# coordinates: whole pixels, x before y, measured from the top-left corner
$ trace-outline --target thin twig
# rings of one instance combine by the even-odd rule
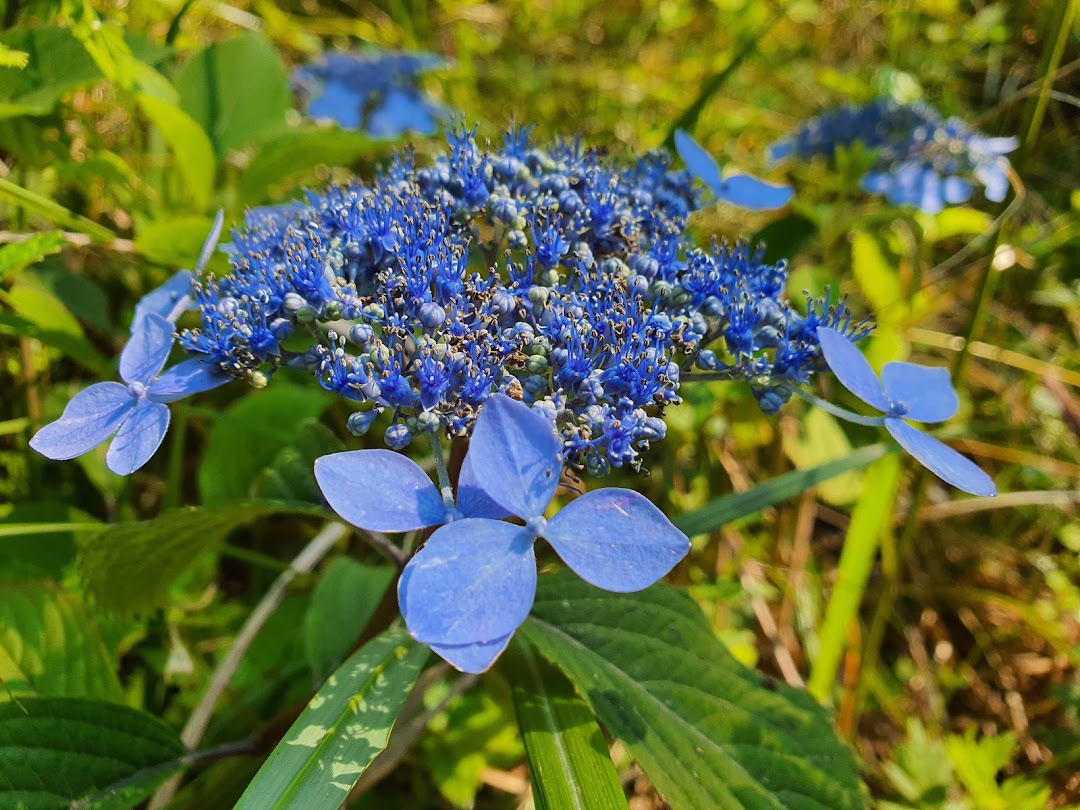
[[[110,251],[122,253],[136,253],[136,248],[134,241],[121,238],[114,238],[104,242],[95,240],[85,234],[72,231],[63,231],[62,235],[69,245],[77,247],[87,247],[93,245]],[[0,231],[0,244],[16,244],[25,242],[41,232],[7,231]]]
[[[249,648],[262,628],[284,600],[290,585],[299,576],[310,572],[315,566],[351,529],[343,524],[335,522],[327,525],[308,543],[277,578],[249,616],[223,660],[219,664],[199,702],[181,732],[180,740],[189,751],[194,750],[202,739],[216,708]],[[154,795],[149,806],[151,810],[161,810],[174,798],[182,779],[182,774],[177,774],[162,785]]]

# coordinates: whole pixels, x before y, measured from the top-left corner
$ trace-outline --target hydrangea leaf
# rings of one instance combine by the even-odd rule
[[[850,392],[867,404],[883,412],[889,412],[889,404],[881,385],[871,366],[852,341],[839,332],[829,327],[818,327],[817,333],[823,354],[826,362],[837,378]]]
[[[954,416],[959,407],[959,399],[952,385],[949,370],[904,362],[890,362],[883,367],[881,377],[883,387],[890,401],[895,405],[902,403],[907,409],[903,416],[914,421],[932,423],[945,421]]]
[[[671,523],[657,507],[639,493],[627,489],[605,488],[588,492],[561,509],[548,523],[543,534],[566,564],[585,581],[609,591],[630,592],[646,588],[668,573],[689,551],[690,540]]]
[[[107,452],[106,463],[110,470],[119,475],[128,475],[140,468],[148,461],[161,444],[167,431],[170,420],[170,412],[166,405],[146,399],[140,399],[128,418],[122,423]]]
[[[219,387],[234,379],[212,365],[195,358],[181,362],[164,371],[149,387],[148,396],[152,401],[166,403]]]
[[[161,371],[168,357],[173,341],[174,324],[153,312],[138,320],[130,337],[121,354],[119,366],[121,378],[128,383],[139,383],[146,384]]]
[[[543,576],[533,614],[522,628],[525,638],[567,675],[607,729],[622,741],[672,807],[754,810],[806,809],[859,810],[864,807],[857,765],[848,747],[839,739],[825,710],[808,693],[777,683],[737,662],[718,639],[695,602],[685,593],[661,584],[631,595],[607,594],[565,574]]]
[[[399,583],[399,605],[411,635],[424,643],[452,646],[500,640],[508,636],[525,620],[533,601],[537,577],[533,535],[524,527],[483,519],[463,519],[440,527],[408,564]]]
[[[992,479],[976,465],[959,453],[935,438],[909,425],[899,418],[886,418],[886,429],[905,450],[941,479],[957,488],[974,495],[987,497],[996,495],[997,491]]]
[[[513,514],[526,518],[542,515],[554,495],[561,473],[560,453],[562,444],[550,421],[527,406],[501,394],[494,394],[485,401],[475,426],[469,450],[473,473],[478,483],[497,504]]]
[[[30,447],[52,460],[64,460],[74,458],[87,452],[108,439],[120,426],[136,406],[137,401],[126,386],[115,382],[103,382],[92,385],[75,395],[65,408],[60,418],[40,429],[30,440]]]
[[[426,473],[408,457],[384,448],[337,453],[319,458],[315,463],[315,477],[328,503],[343,519],[354,525],[371,531],[404,532],[440,524],[446,519],[446,512],[441,495]]]

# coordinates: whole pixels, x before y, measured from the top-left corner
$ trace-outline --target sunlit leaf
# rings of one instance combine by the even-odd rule
[[[178,107],[149,95],[141,93],[137,95],[139,105],[145,114],[154,124],[174,155],[184,194],[192,199],[197,210],[207,209],[213,188],[216,169],[216,163],[212,144],[205,131],[191,116]]]

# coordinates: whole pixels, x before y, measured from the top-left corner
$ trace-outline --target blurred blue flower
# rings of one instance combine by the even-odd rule
[[[844,387],[865,403],[884,413],[883,425],[904,449],[937,476],[963,491],[980,496],[993,496],[997,494],[993,481],[973,463],[940,441],[908,425],[905,420],[934,423],[946,421],[956,413],[959,403],[947,370],[903,362],[890,362],[883,367],[880,382],[870,365],[848,337],[828,327],[819,327],[817,331],[825,361]]]
[[[938,213],[945,206],[967,202],[972,197],[974,184],[981,185],[987,199],[997,203],[1004,200],[1008,192],[1010,167],[1006,155],[1018,146],[1017,138],[988,137],[971,128],[959,118],[946,118],[924,101],[904,105],[885,96],[860,107],[846,107],[826,113],[802,123],[794,134],[774,144],[770,151],[771,158],[777,160],[794,154],[806,159],[820,153],[832,159],[838,145],[846,147],[858,142],[878,152],[874,168],[862,178],[862,187],[869,192],[883,194],[895,205],[911,205],[926,213]]]
[[[372,51],[363,53],[328,52],[316,63],[297,68],[293,75],[294,84],[307,104],[307,113],[311,118],[335,120],[344,129],[362,130],[377,138],[395,138],[408,131],[424,135],[433,134],[438,128],[438,121],[443,115],[443,108],[424,94],[416,81],[419,74],[446,65],[445,60],[432,54]]]
[[[691,543],[648,499],[630,489],[598,489],[577,498],[548,521],[542,516],[554,496],[562,471],[562,443],[550,420],[521,403],[499,393],[488,398],[479,414],[462,471],[457,508],[451,503],[449,493],[440,494],[421,469],[410,460],[389,451],[370,450],[330,455],[316,461],[316,477],[329,503],[345,520],[369,530],[402,531],[442,524],[406,566],[399,582],[399,606],[410,633],[463,672],[483,672],[495,661],[532,608],[537,576],[534,544],[539,536],[547,540],[566,564],[586,581],[610,591],[631,592],[650,586],[687,554]],[[524,527],[497,519],[508,515],[523,519]]]
[[[787,204],[794,195],[793,187],[770,184],[748,175],[732,174],[723,179],[718,163],[687,133],[680,129],[675,132],[675,144],[679,156],[692,174],[710,188],[717,200],[751,210],[764,210],[780,208]]]
[[[128,475],[145,464],[161,444],[169,425],[169,410],[165,403],[220,386],[230,379],[218,369],[195,359],[184,361],[161,373],[171,348],[174,336],[172,322],[151,311],[137,320],[131,336],[120,357],[120,375],[125,384],[114,382],[97,383],[80,392],[69,402],[60,418],[40,429],[30,441],[31,447],[47,457],[56,460],[70,459],[89,451],[115,434],[106,457],[107,467],[119,475]]]

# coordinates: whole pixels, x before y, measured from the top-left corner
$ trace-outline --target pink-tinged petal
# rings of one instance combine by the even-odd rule
[[[485,401],[475,425],[468,455],[476,482],[493,501],[508,512],[526,519],[542,515],[554,495],[561,473],[561,440],[549,420],[523,403],[515,401],[503,394],[494,394]]]
[[[60,418],[40,429],[30,440],[30,446],[43,455],[54,460],[66,460],[82,455],[108,439],[120,426],[136,406],[137,400],[126,386],[115,382],[103,382],[92,385],[80,392],[69,402]]]
[[[106,456],[106,463],[110,470],[119,475],[128,475],[140,468],[151,458],[161,444],[167,431],[170,419],[169,409],[166,405],[141,399],[119,429],[110,446]]]
[[[566,564],[583,579],[596,586],[613,592],[632,592],[648,587],[665,575],[689,552],[689,538],[674,526],[658,508],[642,495],[632,490],[617,488],[604,488],[589,492],[568,504],[551,519],[542,533]]]
[[[533,534],[524,527],[485,519],[464,519],[439,527],[407,565],[399,582],[399,605],[409,631],[418,640],[430,645],[453,646],[493,642],[506,638],[525,620],[534,601],[537,576]]]
[[[972,495],[988,497],[997,495],[997,490],[991,478],[970,460],[935,438],[914,428],[897,418],[887,418],[885,422],[887,430],[906,451],[942,480]]]
[[[818,339],[826,362],[837,378],[849,391],[870,406],[887,413],[889,409],[889,403],[878,379],[869,363],[850,339],[838,331],[829,327],[819,326],[817,330]]]
[[[315,477],[325,498],[335,512],[349,523],[367,530],[385,532],[404,532],[440,524],[446,520],[446,511],[441,495],[426,473],[412,460],[399,453],[383,449],[371,449],[330,454],[317,459],[314,466]]]
[[[906,409],[900,415],[913,421],[933,423],[946,421],[956,414],[959,407],[959,400],[951,382],[950,374],[946,369],[904,362],[890,362],[883,367],[881,378],[884,389],[890,402],[895,407],[902,404]]]
[[[120,357],[120,375],[125,382],[147,384],[160,373],[167,359],[173,343],[174,324],[163,317],[151,312],[137,321]]]
[[[509,634],[503,638],[490,642],[484,642],[462,645],[447,645],[429,644],[432,650],[459,671],[471,674],[478,674],[487,671],[497,659],[506,649],[513,634]]]
[[[168,369],[149,386],[148,397],[154,402],[171,402],[198,393],[213,389],[232,381],[234,379],[214,365],[205,363],[195,357],[181,362]]]

